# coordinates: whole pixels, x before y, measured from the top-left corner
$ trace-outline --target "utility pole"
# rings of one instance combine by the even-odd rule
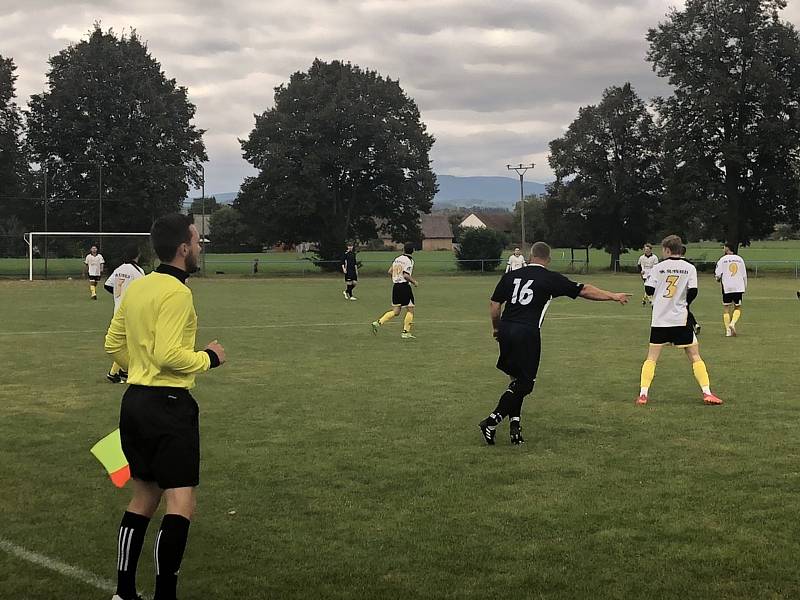
[[[48,238],[47,234],[48,230],[48,209],[47,186],[47,162],[45,161],[42,165],[44,176],[43,195],[44,217],[44,229],[45,233],[44,246],[44,274],[46,280],[48,276]]]
[[[512,170],[518,173],[520,184],[520,198],[521,220],[521,241],[522,247],[521,249],[524,255],[526,251],[525,222],[524,201],[524,176],[528,169],[533,169],[535,165],[532,161],[530,164],[524,164],[520,163],[518,166],[506,165],[508,170]]]
[[[204,167],[201,163],[200,167],[201,175],[201,201],[202,223],[201,243],[202,267],[202,275],[206,276],[206,261],[205,252],[206,226],[205,203],[205,174]]]
[[[102,188],[102,162],[98,166],[98,187],[99,209],[99,232],[103,234],[103,214],[102,207],[103,209]],[[98,242],[101,246],[102,250],[102,235],[101,238]]]

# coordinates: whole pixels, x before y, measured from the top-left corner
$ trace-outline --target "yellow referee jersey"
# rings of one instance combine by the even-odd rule
[[[194,350],[197,325],[197,317],[193,304],[192,292],[184,283],[187,276],[185,272],[169,265],[161,264],[157,270],[130,283],[119,308],[115,313],[105,338],[105,350],[128,374],[128,383],[136,385],[193,388],[195,383],[195,374],[205,372],[212,366],[210,353]]]

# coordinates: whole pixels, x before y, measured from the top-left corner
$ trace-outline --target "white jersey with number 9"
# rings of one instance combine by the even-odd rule
[[[406,282],[404,275],[404,273],[412,274],[414,263],[412,259],[407,255],[404,254],[395,258],[392,264],[391,273],[393,283],[402,283]]]

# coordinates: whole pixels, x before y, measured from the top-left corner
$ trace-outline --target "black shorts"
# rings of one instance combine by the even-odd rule
[[[346,281],[357,281],[358,277],[357,273],[353,272],[347,272],[344,277],[345,282]]]
[[[744,292],[740,292],[726,293],[723,292],[722,297],[723,304],[727,305],[734,304],[737,306],[741,305],[743,297]]]
[[[697,340],[692,325],[687,323],[685,326],[673,327],[651,327],[650,340],[650,344],[659,345],[672,344],[677,347],[687,347],[696,344]]]
[[[540,330],[536,327],[519,323],[501,321],[497,337],[498,341],[500,354],[497,363],[497,368],[514,378],[527,380],[532,382],[536,380],[539,366],[541,351],[541,345]]]
[[[414,297],[412,288],[410,283],[406,282],[404,283],[394,283],[392,291],[392,306],[414,306]]]
[[[197,486],[199,482],[199,466],[200,462],[198,406],[188,390],[181,388],[153,387],[130,385],[123,396],[120,414],[120,431],[123,451],[129,463],[132,478],[155,482],[162,489]]]
[[[95,283],[93,284],[98,284],[102,276],[88,275],[88,279],[89,281]]]

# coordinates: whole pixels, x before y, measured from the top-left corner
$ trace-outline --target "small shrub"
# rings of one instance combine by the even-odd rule
[[[508,242],[506,234],[487,228],[468,228],[462,233],[459,245],[456,250],[456,258],[460,261],[471,261],[469,262],[458,262],[459,270],[482,271],[493,271],[500,264],[503,250]]]

